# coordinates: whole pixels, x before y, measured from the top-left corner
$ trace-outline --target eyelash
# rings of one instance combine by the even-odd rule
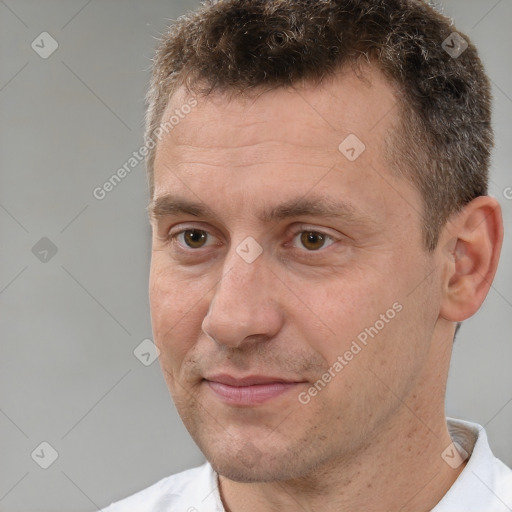
[[[313,255],[321,252],[342,238],[336,238],[332,235],[323,231],[315,229],[312,229],[306,226],[299,226],[292,234],[292,242],[300,233],[309,232],[324,236],[326,239],[330,239],[332,241],[330,244],[322,246],[320,249],[314,250],[306,250],[308,249],[301,250],[306,256]],[[207,230],[195,227],[186,227],[174,233],[168,232],[167,240],[170,244],[179,246],[179,250],[186,253],[199,252],[202,248],[195,249],[191,248],[186,249],[182,248],[187,244],[182,244],[177,241],[178,236],[188,231],[196,230],[211,236],[211,235]]]

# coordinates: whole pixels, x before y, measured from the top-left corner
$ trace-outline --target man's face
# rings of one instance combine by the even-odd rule
[[[155,211],[150,289],[153,328],[163,373],[180,415],[193,438],[219,473],[239,481],[265,481],[300,477],[317,467],[352,456],[375,438],[377,432],[392,425],[412,396],[428,397],[433,358],[429,350],[439,310],[439,287],[434,257],[423,249],[420,214],[423,202],[417,189],[393,174],[385,155],[384,138],[395,125],[398,114],[391,88],[375,73],[371,73],[371,87],[348,71],[319,87],[282,88],[248,99],[229,99],[219,93],[197,98],[197,104],[158,145],[155,166]],[[164,121],[191,99],[181,88],[170,103]],[[180,208],[185,202],[197,204],[195,209]]]

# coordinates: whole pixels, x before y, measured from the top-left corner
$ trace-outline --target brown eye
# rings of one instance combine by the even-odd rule
[[[330,238],[323,234],[318,232],[312,231],[303,231],[300,235],[300,240],[303,246],[307,249],[313,251],[320,249],[325,245],[326,238]]]
[[[203,247],[206,241],[206,232],[196,229],[189,229],[182,232],[185,244],[191,248],[195,249]]]

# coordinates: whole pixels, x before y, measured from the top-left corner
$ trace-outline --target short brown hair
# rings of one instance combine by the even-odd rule
[[[436,248],[440,231],[450,216],[476,197],[487,194],[488,170],[493,140],[490,84],[476,50],[465,34],[454,35],[468,47],[459,55],[448,52],[455,44],[452,22],[423,0],[221,0],[217,2],[211,0],[203,3],[199,9],[179,18],[162,39],[156,53],[150,87],[147,95],[146,138],[152,138],[161,121],[170,98],[179,85],[184,85],[206,95],[213,91],[244,93],[259,89],[293,85],[303,81],[319,82],[345,65],[366,62],[379,69],[393,86],[398,101],[400,126],[390,135],[387,146],[392,167],[417,187],[424,199],[423,218],[425,247],[430,250]],[[152,148],[146,158],[151,198],[154,190],[153,169],[156,148]]]

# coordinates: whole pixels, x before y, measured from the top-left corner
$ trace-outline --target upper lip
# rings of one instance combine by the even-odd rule
[[[226,374],[219,374],[203,378],[206,380],[236,387],[277,383],[292,383],[303,382],[305,381],[294,379],[287,379],[280,377],[257,375],[251,375],[243,377],[236,377]]]

